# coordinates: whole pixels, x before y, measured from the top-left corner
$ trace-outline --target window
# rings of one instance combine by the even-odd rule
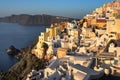
[[[116,32],[111,32],[111,34],[116,34]]]
[[[49,72],[47,72],[47,77],[49,77]]]
[[[110,35],[109,38],[113,37],[113,35]]]

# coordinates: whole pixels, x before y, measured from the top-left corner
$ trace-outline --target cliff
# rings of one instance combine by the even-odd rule
[[[12,45],[10,45],[8,49],[7,48],[6,52],[11,55],[16,55],[20,53],[20,50],[19,50]]]
[[[14,23],[17,23],[21,25],[28,25],[32,26],[39,25],[48,25],[54,23],[56,23],[64,21],[70,21],[74,19],[72,18],[67,18],[58,16],[44,15],[32,15],[23,14],[19,15],[14,15],[6,17],[0,18],[0,22]]]
[[[46,65],[46,61],[42,60],[43,59],[38,59],[36,56],[31,53],[31,49],[35,46],[38,41],[38,39],[36,39],[32,44],[25,48],[23,48],[21,49],[21,53],[23,56],[18,63],[17,63],[10,68],[8,72],[5,73],[1,72],[0,73],[0,80],[26,80],[27,74],[31,72],[32,69],[38,70],[39,69],[44,69]]]

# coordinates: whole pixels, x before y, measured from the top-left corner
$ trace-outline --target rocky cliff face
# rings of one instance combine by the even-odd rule
[[[32,25],[30,26],[34,25],[32,26],[37,25],[48,25],[53,23],[57,23],[63,21],[69,21],[74,20],[72,18],[68,18],[56,16],[46,15],[32,15],[23,14],[19,15],[14,15],[6,17],[0,18],[0,22],[16,23],[19,23],[21,25]]]
[[[12,55],[16,55],[21,52],[19,51],[21,50],[19,50],[12,45],[10,46],[9,47],[6,51],[8,54]]]
[[[47,65],[48,60],[47,62],[47,60],[39,59],[34,55],[31,53],[32,48],[37,44],[38,40],[38,39],[39,38],[35,39],[35,41],[30,45],[26,47],[21,49],[21,55],[23,56],[20,60],[20,61],[10,68],[8,72],[5,73],[4,71],[4,73],[0,71],[0,80],[26,80],[27,74],[29,74],[30,73],[32,69],[39,70],[40,69],[44,69]]]

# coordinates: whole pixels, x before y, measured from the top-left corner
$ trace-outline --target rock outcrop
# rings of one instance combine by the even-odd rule
[[[19,51],[21,50],[19,50],[12,45],[5,51],[9,54],[12,55],[16,55],[21,52]]]

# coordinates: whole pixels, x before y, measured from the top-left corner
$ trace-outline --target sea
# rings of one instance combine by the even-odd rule
[[[45,31],[46,27],[49,27],[47,26],[23,26],[16,23],[4,23],[0,22],[0,71],[7,72],[9,69],[10,68],[19,61],[14,57],[10,55],[9,56],[6,52],[6,49],[11,45],[15,46],[17,49],[20,49],[25,47],[29,45],[39,36],[41,32]]]

